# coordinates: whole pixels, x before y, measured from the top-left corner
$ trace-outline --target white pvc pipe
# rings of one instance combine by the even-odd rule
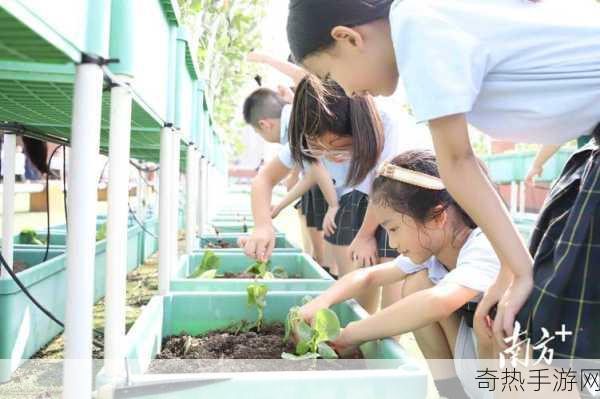
[[[2,254],[10,268],[13,269],[14,255],[14,214],[15,180],[15,170],[16,136],[13,134],[4,134],[3,152],[4,154],[3,171],[3,189],[2,238]],[[9,274],[0,266],[0,279],[9,279]]]
[[[137,181],[136,196],[137,198],[136,215],[140,222],[145,223],[145,211],[144,207],[145,199],[145,183],[143,177],[143,171],[137,171],[137,177],[138,175]],[[143,168],[143,163],[141,165]]]
[[[69,229],[67,244],[67,269],[65,332],[65,362],[63,371],[64,399],[78,399],[90,396],[92,389],[92,346],[94,275],[94,265],[96,244],[97,182],[98,159],[100,134],[103,71],[98,65],[86,63],[77,66],[76,70],[73,101],[73,115],[71,133],[71,144],[69,178],[68,217]]]
[[[172,128],[166,127],[161,130],[160,170],[159,211],[159,295],[167,295],[169,291],[171,261],[170,252],[170,237],[171,202],[172,194],[171,196],[172,170],[173,164],[172,157],[173,153],[172,148],[173,139],[172,141],[173,132]]]
[[[109,144],[108,216],[107,221],[107,259],[105,311],[105,367],[106,377],[110,383],[118,383],[125,380],[125,331],[126,309],[127,240],[129,187],[129,174],[122,171],[129,171],[132,99],[129,87],[125,86],[116,86],[111,89],[111,98]],[[129,82],[125,77],[120,77],[123,83]]]
[[[196,157],[197,152],[193,145],[188,146],[187,156],[188,158],[186,168],[186,253],[191,254],[197,247],[196,231],[197,227],[196,213],[197,205],[196,203],[198,187],[198,179],[197,172],[198,168],[197,155]]]
[[[526,186],[525,182],[520,182],[519,185],[519,212],[521,213],[525,213],[526,211]]]
[[[180,165],[181,135],[182,137],[181,131],[177,130],[172,136],[173,140],[173,145],[172,149],[173,153],[172,163],[173,161],[172,179],[173,185],[171,186],[172,202],[173,205],[171,209],[172,210],[171,229],[170,235],[171,239],[171,257],[174,267],[170,268],[171,273],[175,272],[176,266],[178,263],[178,242],[179,220],[179,212],[180,206],[179,202],[180,184]]]
[[[517,183],[513,181],[512,180],[510,187],[510,211],[513,215],[517,213],[517,199],[518,195],[517,190]]]

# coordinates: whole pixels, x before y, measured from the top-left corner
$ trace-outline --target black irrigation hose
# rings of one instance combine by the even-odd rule
[[[142,230],[153,238],[156,239],[158,239],[158,237],[153,233],[146,228],[142,222],[138,219],[136,214],[135,213],[132,209],[130,204],[128,201],[128,206],[129,212],[132,216],[135,222],[140,226]]]
[[[50,210],[49,187],[49,176],[51,172],[50,166],[53,158],[60,146],[57,146],[53,151],[49,158],[48,163],[48,171],[46,174],[46,208],[47,224],[46,241],[46,245],[45,254],[43,259],[43,263],[48,260],[50,245],[51,236],[50,225]]]
[[[9,266],[2,254],[0,251],[0,263],[5,269],[14,281],[25,294],[37,308],[41,311],[49,318],[62,328],[64,329],[64,323],[57,318],[34,298],[25,286],[20,280],[16,274]],[[100,342],[93,339],[93,344],[102,349],[105,346]],[[103,332],[94,329],[93,332],[98,336],[104,337]]]

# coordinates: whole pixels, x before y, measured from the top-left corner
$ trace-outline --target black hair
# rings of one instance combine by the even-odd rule
[[[243,105],[243,114],[245,122],[256,128],[260,120],[271,118],[276,119],[280,118],[282,110],[286,103],[275,91],[267,88],[259,88],[249,95],[246,99]]]
[[[465,226],[474,229],[477,225],[452,197],[447,190],[433,190],[395,180],[382,176],[378,176],[373,183],[371,200],[376,204],[391,208],[395,211],[409,216],[422,224],[435,218],[449,208],[454,208]],[[440,177],[435,155],[430,150],[411,150],[402,153],[389,162],[395,165],[410,170],[426,174],[431,176]],[[485,167],[481,166],[484,171]]]
[[[352,138],[352,157],[346,181],[347,186],[357,186],[376,167],[384,144],[384,137],[382,123],[372,97],[368,96],[348,97],[340,86],[333,81],[321,82],[313,76],[307,76],[298,85],[296,90],[288,134],[290,148],[293,160],[300,165],[315,162],[315,159],[305,154],[303,150],[308,149],[307,138],[317,138],[328,132],[338,135]]]
[[[350,27],[365,24],[380,19],[388,17],[393,0],[290,0],[288,21],[287,26],[288,41],[293,56],[296,61],[301,62],[310,54],[330,47],[334,42],[330,31],[336,26],[346,26]]]

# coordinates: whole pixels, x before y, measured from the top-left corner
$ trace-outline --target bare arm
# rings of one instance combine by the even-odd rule
[[[477,295],[476,291],[454,284],[443,284],[413,294],[406,297],[386,308],[363,320],[351,323],[343,330],[341,340],[346,344],[354,345],[377,339],[399,335],[421,328],[446,318]]]
[[[262,168],[252,182],[251,197],[252,211],[255,224],[255,228],[251,236],[240,240],[239,245],[244,248],[245,254],[260,261],[266,261],[271,255],[274,246],[275,238],[270,209],[273,188],[289,173],[290,169],[285,166],[277,157]]]
[[[499,344],[503,344],[503,335],[511,335],[517,312],[522,308],[533,286],[533,261],[499,196],[480,167],[470,145],[466,120],[463,114],[440,118],[430,121],[429,125],[435,147],[440,174],[450,194],[481,228],[491,243],[501,262],[501,279],[488,291],[478,307],[476,317],[481,324],[492,306],[498,303],[498,310],[494,323],[494,333]]]
[[[295,85],[298,85],[301,80],[309,73],[297,65],[286,61],[279,60],[266,54],[254,51],[248,55],[248,60],[252,62],[262,63],[268,65],[289,77],[293,80]]]
[[[441,177],[451,195],[481,228],[491,242],[503,265],[508,267],[516,275],[529,275],[532,271],[532,260],[500,197],[480,167],[469,141],[466,121],[463,115],[456,115],[438,119],[430,122],[430,127],[436,152],[438,165]]]
[[[280,212],[299,198],[304,194],[309,191],[310,188],[316,184],[316,179],[314,174],[308,173],[290,189],[281,201],[276,206],[272,213],[272,217],[275,217]]]
[[[540,149],[531,166],[525,180],[528,184],[532,184],[535,176],[540,176],[543,172],[543,168],[545,164],[561,147],[561,145],[545,145]]]
[[[328,289],[319,296],[301,308],[302,315],[305,320],[310,321],[319,309],[328,308],[349,299],[357,297],[373,288],[382,286],[392,284],[406,278],[406,274],[392,262],[388,262],[383,264],[364,269],[358,269],[346,275],[335,283]]]

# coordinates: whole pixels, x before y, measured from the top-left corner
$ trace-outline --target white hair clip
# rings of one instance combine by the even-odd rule
[[[443,181],[440,178],[423,173],[400,167],[391,163],[388,161],[384,161],[379,167],[376,175],[381,176],[420,187],[433,190],[444,190],[445,188]]]

